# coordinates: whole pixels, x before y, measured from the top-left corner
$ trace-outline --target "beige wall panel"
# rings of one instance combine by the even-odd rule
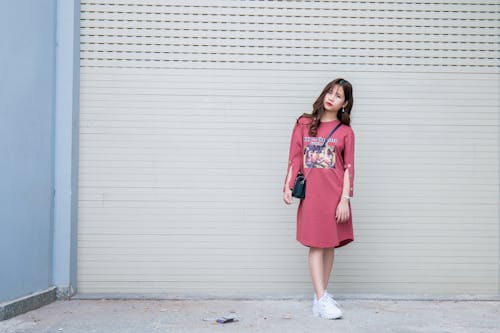
[[[291,130],[297,115],[310,111],[312,103],[328,80],[341,76],[353,82],[355,102],[352,125],[357,138],[355,196],[353,203],[355,242],[337,251],[331,288],[336,293],[430,294],[499,294],[499,167],[500,87],[498,19],[500,8],[490,1],[459,1],[422,4],[380,1],[174,1],[119,1],[82,2],[78,256],[78,292],[85,293],[259,296],[308,295],[311,291],[306,249],[294,241],[296,204],[288,208],[280,201]],[[318,16],[331,17],[330,25],[317,24]],[[342,17],[341,33],[331,27]]]

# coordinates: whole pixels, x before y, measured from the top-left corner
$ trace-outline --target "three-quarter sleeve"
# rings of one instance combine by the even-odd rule
[[[354,192],[354,162],[355,138],[354,133],[349,126],[348,132],[345,138],[344,145],[344,170],[349,173],[350,186],[349,191],[349,196],[352,197]]]
[[[296,178],[298,171],[301,170],[301,166],[303,161],[302,140],[303,140],[302,136],[303,126],[298,121],[294,127],[291,138],[290,145],[288,162],[287,171],[283,188],[284,192],[286,187],[287,182],[288,174],[291,173],[291,177],[289,187],[292,188]]]

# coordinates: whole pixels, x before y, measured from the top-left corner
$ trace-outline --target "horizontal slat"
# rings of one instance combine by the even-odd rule
[[[122,56],[126,54],[133,57],[141,53],[147,48],[147,54],[153,57],[152,54],[159,55],[167,55],[184,54],[188,56],[199,54],[238,55],[252,55],[259,56],[264,55],[269,57],[288,56],[300,60],[304,56],[311,56],[307,54],[314,51],[314,58],[320,61],[322,57],[342,56],[349,57],[353,57],[357,53],[362,51],[364,57],[377,58],[375,57],[404,58],[412,58],[417,59],[430,57],[435,58],[460,59],[468,59],[472,58],[486,61],[491,60],[499,60],[498,55],[499,50],[492,47],[489,48],[483,47],[478,48],[474,46],[469,49],[455,50],[457,49],[446,50],[423,48],[419,49],[413,48],[406,49],[398,48],[393,48],[389,49],[383,48],[344,47],[331,45],[328,47],[314,46],[306,47],[302,46],[298,47],[293,46],[289,47],[250,46],[246,45],[233,46],[219,45],[167,45],[163,44],[159,45],[131,44],[89,44],[90,50],[83,50],[82,54],[89,52],[90,55],[97,53],[101,55]]]
[[[324,15],[324,12],[346,10],[363,12],[384,11],[395,13],[408,12],[431,12],[474,13],[498,11],[498,5],[493,1],[474,2],[465,0],[449,2],[443,1],[423,2],[399,1],[350,1],[344,0],[332,2],[328,0],[324,1],[296,1],[286,4],[274,1],[249,1],[211,0],[209,4],[204,1],[184,1],[180,4],[170,4],[160,0],[140,2],[133,1],[109,1],[102,3],[95,1],[82,1],[81,6],[82,12],[94,11],[137,12],[173,13],[171,12],[186,13],[196,12],[215,14],[233,14],[235,10],[245,9],[250,13],[272,13],[278,11],[278,15],[290,14],[304,15],[304,10],[310,11],[315,15]]]
[[[227,256],[229,257],[241,255],[251,256],[250,252],[261,253],[260,248],[264,248],[269,257],[269,252],[276,253],[279,257],[285,253],[297,253],[296,259],[301,259],[303,263],[304,257],[307,253],[306,249],[295,246],[284,246],[283,242],[265,245],[259,243],[257,247],[253,244],[206,243],[196,244],[191,242],[187,243],[176,243],[174,247],[169,244],[161,242],[157,243],[135,244],[114,243],[106,245],[106,243],[84,242],[79,241],[79,248],[84,249],[83,258],[86,254],[95,255],[103,252],[112,253],[119,253],[126,254],[131,250],[141,253],[148,253],[152,251],[156,251],[156,253],[168,253],[173,257],[182,257],[184,252],[187,256],[191,257],[193,251],[198,252],[212,253],[217,258]],[[360,242],[356,242],[347,250],[351,255],[364,258],[364,254],[370,252],[374,254],[378,254],[380,258],[393,257],[406,258],[406,260],[410,260],[421,255],[425,257],[429,256],[442,257],[444,262],[450,256],[457,256],[465,248],[459,243],[449,244],[445,247],[435,243],[426,244],[424,249],[422,245],[415,243],[391,243],[392,246],[386,247],[387,244],[370,242],[364,243]],[[476,242],[478,246],[470,246],[471,250],[465,251],[462,256],[469,258],[470,262],[475,262],[474,258],[479,257],[495,257],[493,253],[495,248],[494,244],[488,244],[484,245],[480,242]],[[125,255],[120,260],[127,263],[127,255]],[[228,245],[232,245],[232,251],[227,251]],[[303,272],[297,272],[298,275]],[[291,258],[287,260],[295,260]]]
[[[115,284],[111,281],[100,281],[90,280],[89,282],[97,282],[99,289],[94,292],[90,289],[84,289],[85,292],[96,293],[102,292],[106,295],[106,290],[110,290],[120,294],[120,290],[130,290],[130,293],[150,293],[157,297],[159,292],[172,296],[171,290],[179,290],[186,294],[196,297],[198,295],[206,295],[219,298],[227,295],[231,297],[237,295],[245,297],[245,293],[241,291],[229,292],[216,292],[225,286],[228,290],[237,289],[238,282],[225,280],[221,281],[207,281],[195,282],[191,281],[183,283],[168,281],[148,281],[137,286],[137,281],[120,281]],[[271,295],[282,296],[278,291],[282,288],[298,291],[299,295],[295,293],[291,295],[311,297],[310,287],[306,281],[307,277],[300,281],[288,281],[287,279],[282,281],[273,281],[273,283],[263,286],[263,283],[257,283],[251,287],[252,296],[259,295],[262,297],[267,297]],[[424,283],[406,282],[398,283],[390,282],[381,286],[385,293],[397,297],[394,290],[407,290],[409,286],[414,285],[417,292],[425,295],[429,295],[428,290],[434,283]],[[470,282],[458,282],[455,284],[448,282],[434,282],[439,287],[440,293],[445,295],[453,290],[453,285],[462,289],[471,289],[478,294],[488,294],[488,289],[482,284]],[[350,282],[346,279],[336,283],[334,288],[328,290],[337,294],[345,292],[354,293],[369,293],[369,290],[381,282],[377,281],[367,284],[367,288],[355,289],[356,282]],[[332,275],[332,279],[337,278]]]
[[[89,68],[140,69],[161,70],[176,69],[180,70],[193,69],[210,69],[231,70],[244,68],[247,70],[306,70],[312,66],[309,64],[294,62],[285,62],[281,63],[271,62],[254,62],[244,63],[231,61],[215,63],[211,62],[199,61],[191,62],[187,63],[179,61],[171,61],[167,62],[157,61],[136,62],[132,63],[126,60],[108,59],[103,64],[102,59],[97,58],[81,59],[80,64],[81,68]],[[500,67],[495,68],[488,66],[471,66],[465,67],[454,64],[448,64],[440,66],[413,62],[404,64],[400,63],[395,64],[391,64],[376,62],[368,62],[358,63],[340,60],[335,62],[314,64],[314,70],[319,71],[327,71],[336,72],[355,71],[360,72],[373,70],[374,66],[381,72],[391,72],[400,71],[410,73],[424,73],[422,72],[442,73],[492,74],[496,74],[500,73]]]
[[[469,66],[487,68],[498,68],[498,58],[469,58],[458,56],[443,57],[421,56],[412,56],[404,57],[397,54],[391,55],[378,55],[374,56],[366,55],[354,51],[350,53],[337,55],[322,55],[312,58],[308,55],[299,55],[278,54],[251,52],[242,53],[234,52],[215,53],[201,52],[189,52],[177,51],[157,53],[106,51],[101,52],[97,51],[88,51],[82,50],[81,53],[82,60],[95,60],[100,61],[115,60],[119,63],[130,62],[134,62],[134,65],[149,65],[154,62],[161,63],[181,62],[185,63],[189,62],[208,63],[249,63],[292,64],[313,65],[317,64],[326,65],[337,62],[340,64],[363,64],[400,66],[404,65],[413,66],[442,66],[446,67],[461,66]]]
[[[465,34],[453,29],[450,33],[431,34],[422,32],[398,31],[399,26],[384,26],[384,28],[373,29],[374,27],[368,26],[361,31],[353,27],[340,30],[336,29],[331,31],[319,30],[303,30],[295,29],[291,39],[289,30],[269,30],[253,27],[246,29],[242,27],[224,30],[204,28],[194,26],[181,28],[178,26],[167,28],[130,27],[98,26],[94,27],[81,27],[81,35],[84,42],[87,36],[100,38],[100,36],[133,36],[145,39],[151,44],[156,43],[158,39],[183,37],[188,38],[197,38],[201,35],[205,36],[204,43],[196,43],[203,45],[208,40],[242,39],[248,41],[254,40],[263,41],[273,41],[273,45],[279,45],[280,41],[316,41],[325,42],[342,41],[345,47],[351,47],[344,42],[366,42],[365,47],[370,46],[375,47],[379,45],[389,45],[402,47],[415,44],[416,48],[426,44],[431,48],[438,46],[448,46],[452,45],[468,49],[475,46],[497,49],[499,44],[494,40],[495,35],[488,29],[482,27],[481,32],[470,30]],[[87,43],[82,46],[85,50],[85,45],[89,46]],[[164,31],[170,31],[169,35]],[[428,38],[432,36],[440,38]]]
[[[240,283],[269,283],[283,281],[290,281],[297,282],[306,281],[307,277],[293,274],[289,271],[282,271],[281,274],[271,275],[266,274],[258,275],[250,271],[243,275],[237,271],[227,271],[227,275],[223,273],[218,275],[196,274],[194,270],[182,270],[176,269],[173,274],[172,269],[169,273],[170,278],[162,278],[144,277],[145,272],[138,272],[135,274],[130,274],[103,275],[93,274],[93,280],[97,278],[101,281],[117,282],[136,281],[141,278],[141,283],[158,281],[169,282],[175,282],[182,278],[184,282],[201,282],[232,281]],[[369,277],[371,282],[387,283],[396,282],[417,283],[434,282],[441,283],[446,282],[451,283],[450,278],[443,274],[422,271],[420,274],[410,271],[405,274],[397,274],[400,273],[396,271],[387,279],[387,273],[380,272],[380,274],[372,273]],[[473,270],[469,270],[464,277],[452,279],[453,283],[491,283],[495,281],[494,271],[482,276]],[[358,271],[347,271],[344,275],[336,274],[337,281],[348,281],[352,283],[361,283],[365,277],[360,277]],[[165,271],[160,273],[155,272],[154,276],[158,276],[165,275]],[[82,274],[82,279],[88,279],[90,276]],[[175,274],[177,271],[179,275]]]
[[[80,72],[82,81],[93,80],[104,80],[121,81],[115,79],[120,78],[134,79],[143,77],[152,82],[178,80],[182,82],[190,82],[195,85],[208,81],[225,83],[232,82],[243,84],[252,82],[251,79],[257,78],[264,83],[271,83],[293,85],[297,86],[303,83],[316,83],[320,80],[325,81],[336,73],[311,70],[307,71],[290,70],[286,71],[270,71],[262,70],[250,72],[244,69],[233,69],[229,71],[222,71],[216,76],[210,75],[211,69],[193,69],[186,71],[181,69],[151,70],[138,68],[118,69],[102,67],[104,68],[86,68]],[[456,82],[458,76],[464,80],[472,80],[481,86],[486,82],[497,85],[496,75],[486,75],[470,73],[427,73],[426,77],[419,73],[397,72],[384,73],[384,78],[402,86],[413,86],[419,83],[425,83],[438,86],[441,90],[448,88],[438,84],[444,81],[449,82],[450,87],[463,87],[463,82]],[[369,85],[370,91],[384,88],[372,84],[380,81],[380,72],[357,72],[352,70],[345,72],[356,78],[356,82]],[[313,92],[317,90],[312,87],[305,87]],[[246,81],[241,80],[241,75],[245,75]],[[473,89],[477,85],[471,85],[467,87]],[[128,81],[131,85],[135,81]],[[196,77],[200,80],[191,80]],[[299,79],[304,81],[295,81]]]
[[[87,42],[87,36],[97,43],[104,36],[110,36],[118,43],[122,36],[130,43],[137,37],[144,43],[153,45],[161,41],[173,39],[178,43],[186,44],[191,39],[199,41],[192,45],[201,45],[220,44],[238,41],[243,41],[247,45],[267,45],[271,46],[290,45],[305,46],[319,44],[323,47],[333,47],[341,42],[342,48],[355,50],[369,48],[411,49],[415,48],[442,49],[455,48],[461,50],[482,49],[497,50],[500,45],[494,40],[495,36],[488,30],[481,30],[481,32],[489,36],[484,36],[480,33],[474,33],[470,29],[468,35],[462,34],[456,29],[447,34],[427,35],[421,32],[399,32],[399,26],[390,26],[381,30],[368,29],[368,27],[362,31],[351,29],[349,31],[337,30],[319,33],[305,32],[298,30],[293,33],[294,39],[289,38],[287,31],[280,31],[234,29],[230,31],[224,31],[194,28],[190,29],[170,28],[171,34],[165,35],[164,29],[131,28],[124,29],[109,27],[82,27],[81,33],[83,42]],[[82,49],[92,49],[93,44],[83,44]],[[201,41],[200,34],[204,36]],[[354,47],[360,45],[358,49]]]
[[[332,76],[311,71],[312,76],[301,75],[291,72],[286,72],[278,76],[262,71],[249,72],[236,70],[228,71],[222,71],[215,77],[210,75],[210,71],[204,70],[190,70],[191,75],[182,75],[182,70],[157,71],[148,75],[149,70],[137,69],[128,73],[123,71],[113,74],[104,69],[87,68],[85,72],[81,74],[82,90],[95,92],[96,88],[101,89],[105,88],[138,89],[142,91],[152,89],[172,89],[176,94],[185,95],[189,94],[186,89],[196,91],[196,94],[207,95],[207,85],[211,85],[209,90],[226,94],[237,92],[252,95],[259,93],[264,93],[261,88],[263,83],[269,85],[269,90],[274,92],[278,96],[292,92],[310,100],[310,95],[318,91],[306,85],[315,85],[328,80]],[[498,82],[495,75],[460,74],[460,76],[446,76],[430,75],[424,79],[418,74],[404,73],[408,75],[398,77],[386,72],[386,77],[391,88],[397,88],[399,93],[410,93],[443,94],[459,97],[464,95],[457,88],[466,89],[467,93],[480,94],[492,94],[498,91]],[[386,90],[385,86],[375,85],[380,80],[367,73],[358,73],[352,71],[341,73],[356,84],[356,102],[357,106],[358,97],[378,93],[378,97],[397,99],[402,99],[399,95],[393,96],[379,95]],[[475,83],[464,88],[464,82],[471,82]],[[247,80],[241,81],[241,75],[245,75]],[[176,107],[183,107],[179,103]],[[393,105],[387,105],[388,109]]]
[[[101,238],[111,242],[117,240],[121,241],[131,237],[141,239],[153,240],[157,238],[161,239],[178,238],[183,239],[193,236],[195,240],[202,236],[209,237],[216,237],[220,236],[223,239],[229,237],[240,237],[241,233],[244,233],[246,237],[250,238],[262,236],[264,230],[266,230],[264,237],[276,239],[281,239],[285,235],[295,235],[295,230],[284,231],[283,227],[273,229],[262,227],[260,229],[254,228],[236,228],[211,226],[206,228],[188,228],[182,227],[178,228],[174,231],[160,224],[151,224],[146,220],[142,220],[140,229],[137,225],[134,229],[134,224],[122,224],[126,229],[120,227],[119,223],[113,223],[91,227],[82,228],[81,230],[85,232],[85,236],[80,238],[81,241],[96,241]],[[421,237],[426,237],[432,240],[444,238],[455,239],[460,240],[464,238],[473,238],[480,237],[487,240],[494,241],[497,236],[491,232],[499,229],[492,227],[485,230],[451,230],[444,228],[433,228],[431,233],[427,230],[420,228],[402,228],[394,233],[391,237],[388,237],[387,233],[389,229],[376,228],[364,229],[358,229],[357,235],[361,242],[370,242],[382,237],[392,238],[398,238],[402,237],[414,241]],[[148,231],[147,227],[158,229],[153,233]],[[411,230],[411,237],[406,235]]]
[[[206,84],[211,84],[210,90],[219,93],[216,95],[223,95],[225,89],[225,94],[251,95],[266,94],[257,87],[258,80],[273,85],[269,88],[280,96],[295,92],[302,96],[309,96],[315,92],[311,87],[304,88],[304,84],[308,83],[317,85],[333,77],[320,78],[324,75],[318,73],[319,77],[314,78],[286,76],[280,79],[276,78],[263,78],[256,74],[251,76],[245,81],[239,81],[234,77],[232,72],[226,73],[219,78],[213,78],[205,77],[208,71],[200,72],[199,81],[190,83],[187,77],[183,78],[177,73],[171,73],[169,77],[161,76],[146,78],[142,75],[123,75],[122,82],[110,83],[104,74],[98,82],[93,74],[92,80],[84,80],[85,84],[82,92],[96,92],[96,88],[107,89],[97,94],[98,96],[104,93],[126,91],[132,89],[138,89],[132,94],[139,95],[143,94],[150,95],[158,94],[158,88],[172,88],[172,93],[167,95],[175,101],[175,96],[187,96],[186,85],[191,84],[191,89],[201,96],[207,96]],[[426,84],[416,75],[406,77],[387,83],[406,95],[383,96],[384,98],[401,99],[417,92],[421,92],[434,95],[438,91],[456,96],[458,93],[457,88],[461,85],[454,80],[458,78],[466,82],[476,80],[478,81],[466,88],[462,86],[469,93],[487,94],[492,91],[496,91],[494,88],[497,82],[478,77],[459,77],[443,78]],[[347,76],[363,89],[359,91],[363,96],[370,96],[370,94],[383,92],[384,87],[373,86],[375,80],[368,78],[363,78],[353,71],[342,72],[343,76]],[[139,87],[138,83],[144,81],[144,86]],[[440,87],[442,83],[450,86]],[[177,81],[179,86],[174,86]],[[240,71],[234,71],[235,75]]]
[[[185,293],[193,295],[208,295],[212,297],[226,295],[232,296],[237,295],[244,297],[248,293],[240,291],[224,292],[217,291],[223,289],[227,290],[231,289],[238,290],[238,282],[211,282],[206,284],[177,282],[165,283],[164,282],[156,283],[152,282],[142,283],[139,287],[135,281],[118,283],[108,282],[103,282],[90,280],[88,284],[86,279],[79,288],[80,293],[123,293],[124,289],[131,293],[146,294],[150,293],[156,295],[163,292],[170,295],[172,290],[179,290],[180,293]],[[468,283],[451,283],[447,282],[437,283],[397,283],[393,282],[387,283],[368,283],[360,287],[356,287],[357,283],[348,281],[340,283],[338,282],[329,290],[335,293],[371,293],[374,288],[379,287],[381,293],[397,296],[397,290],[408,290],[411,286],[416,293],[429,294],[429,290],[435,286],[440,289],[440,294],[448,294],[453,293],[454,288],[460,288],[463,290],[470,290],[474,294],[487,294],[490,292],[486,284]],[[309,282],[304,281],[298,283],[283,281],[274,283],[269,285],[259,284],[256,286],[249,286],[253,295],[257,295],[262,294],[266,296],[273,295],[282,296],[277,290],[287,289],[292,290],[296,290],[300,294],[296,296],[311,295]]]
[[[169,247],[168,244],[155,244],[155,246],[147,246],[133,247],[124,245],[98,246],[88,242],[80,242],[79,246],[85,250],[80,257],[88,261],[92,258],[97,259],[111,255],[115,256],[121,261],[136,257],[155,258],[159,256],[167,260],[182,261],[183,255],[194,259],[207,257],[216,258],[222,256],[230,260],[235,260],[239,257],[250,258],[259,258],[264,257],[295,261],[306,253],[306,249],[297,246],[279,247],[273,247],[273,256],[269,256],[269,248],[254,244],[247,246],[238,246],[237,251],[227,251],[223,244],[213,244],[209,249],[205,247],[202,252],[197,244],[182,244],[174,248]],[[465,251],[463,246],[457,245],[439,249],[438,253],[436,247],[420,247],[416,244],[412,244],[402,247],[398,244],[387,248],[383,244],[361,243],[356,241],[347,249],[336,250],[341,253],[335,261],[359,262],[363,263],[369,261],[377,262],[377,260],[392,262],[406,262],[410,260],[426,262],[435,262],[431,258],[441,262],[455,262],[457,258],[461,258],[466,262],[472,262],[471,258],[475,258],[473,262],[494,261],[496,257],[490,247],[479,248],[473,247]],[[164,256],[164,252],[169,252],[168,256]]]
[[[220,216],[213,214],[204,216],[204,221],[211,222],[210,227],[200,231],[199,222],[200,218],[196,216],[184,216],[178,213],[174,214],[170,212],[168,216],[170,220],[183,219],[183,224],[174,232],[185,234],[216,234],[220,233],[231,234],[238,234],[242,232],[253,234],[260,234],[264,232],[277,235],[283,233],[290,235],[295,234],[295,228],[290,222],[290,216],[285,216],[281,219],[270,218],[266,221],[257,221],[243,225],[235,225],[231,224],[233,216]],[[110,230],[119,230],[123,233],[135,234],[158,228],[166,228],[164,214],[146,214],[142,217],[119,214],[105,214],[99,209],[99,214],[88,212],[80,216],[88,222],[80,229],[90,233],[104,233]],[[439,224],[424,221],[420,218],[414,218],[406,218],[404,222],[400,224],[401,233],[416,232],[423,231],[422,224],[439,234],[450,232],[450,236],[468,233],[493,235],[499,228],[495,223],[487,223],[486,219],[474,219],[473,224],[468,217],[442,217]],[[375,218],[363,217],[362,222],[357,225],[357,234],[364,235],[372,232],[379,233],[386,232],[393,229],[396,217],[387,217],[385,224]]]
[[[169,47],[188,47],[208,48],[214,46],[230,48],[256,48],[286,50],[292,49],[296,52],[302,51],[335,50],[341,49],[346,50],[383,50],[402,51],[406,50],[425,51],[455,51],[482,52],[499,50],[499,43],[489,42],[481,43],[477,41],[455,43],[432,40],[424,41],[402,41],[388,40],[384,41],[365,39],[353,36],[347,45],[345,41],[339,40],[333,40],[319,36],[305,39],[293,39],[262,37],[250,37],[238,32],[229,36],[221,36],[216,33],[208,32],[202,37],[196,34],[187,31],[171,36],[166,36],[156,33],[146,35],[142,34],[123,33],[103,35],[101,31],[93,31],[89,29],[88,33],[82,30],[81,39],[81,47],[87,49],[103,48],[105,46],[111,49],[126,49],[130,47],[154,48],[159,49]],[[442,33],[460,35],[461,30],[454,28],[439,28],[444,30]],[[499,27],[492,27],[491,31],[485,28],[480,29],[480,33],[493,34]],[[471,28],[463,29],[471,33],[475,31]],[[391,29],[398,29],[397,25]]]
[[[126,12],[115,12],[83,11],[81,18],[82,25],[91,27],[97,24],[113,24],[120,27],[124,21],[130,26],[139,26],[143,25],[154,26],[158,24],[179,23],[177,24],[194,23],[201,24],[206,23],[217,24],[222,26],[237,25],[249,23],[255,25],[277,27],[298,25],[303,26],[320,26],[329,27],[335,24],[339,26],[348,26],[352,21],[358,20],[350,26],[361,26],[369,24],[380,27],[386,20],[389,25],[400,24],[407,27],[415,21],[417,25],[434,27],[436,25],[459,26],[461,22],[468,26],[483,26],[490,27],[498,24],[498,11],[447,12],[443,11],[397,11],[398,16],[394,17],[394,11],[359,11],[346,9],[316,13],[297,11],[288,13],[278,12],[280,10],[247,12],[237,9],[225,14],[205,12],[206,13],[194,12],[197,8],[193,7],[191,11],[175,11],[163,13],[130,11]]]
[[[178,187],[170,188],[164,185],[162,187],[163,191],[150,191],[150,193],[141,193],[140,189],[135,189],[134,193],[126,194],[120,189],[114,191],[107,187],[93,193],[82,193],[80,201],[83,202],[87,201],[89,202],[94,201],[106,206],[108,202],[130,202],[139,203],[146,202],[150,204],[156,203],[160,205],[164,202],[172,200],[187,201],[204,201],[209,197],[224,201],[228,204],[243,199],[249,203],[259,202],[263,200],[276,198],[276,195],[258,195],[263,189],[243,183],[247,189],[245,195],[239,195],[238,199],[233,199],[236,187],[229,188],[225,187],[219,188],[213,187],[209,190],[205,191],[201,190],[195,195],[191,194],[192,189],[183,190]],[[446,198],[440,200],[441,209],[453,209],[458,206],[463,205],[472,205],[495,206],[499,198],[491,195],[479,195],[471,198],[459,197]],[[406,207],[409,209],[414,209],[419,205],[425,205],[427,209],[437,210],[440,208],[435,206],[435,198],[427,196],[410,196],[402,198],[397,197],[390,200],[395,210]],[[379,199],[363,200],[362,202],[366,208],[370,205],[384,204],[384,198]],[[271,193],[272,187],[270,188],[263,188]],[[211,186],[207,183],[200,183],[206,186]],[[494,177],[494,173],[490,176]]]
[[[333,2],[329,0],[316,0],[312,3],[307,0],[296,0],[287,4],[270,0],[265,1],[241,0],[237,3],[233,0],[211,0],[209,4],[202,0],[187,0],[180,3],[166,3],[162,0],[149,0],[146,2],[138,2],[135,0],[124,0],[90,1],[81,1],[82,8],[98,6],[121,8],[144,8],[154,7],[155,11],[161,8],[172,8],[177,10],[183,7],[209,8],[216,7],[220,10],[227,8],[239,8],[246,7],[247,9],[262,8],[275,8],[283,10],[302,9],[321,11],[332,9],[348,8],[351,9],[387,9],[394,10],[396,5],[404,5],[404,9],[415,11],[419,9],[431,10],[453,10],[464,11],[498,10],[497,5],[494,0],[476,2],[468,0],[454,0],[453,2],[441,1],[423,2],[399,1],[380,1],[340,0]]]

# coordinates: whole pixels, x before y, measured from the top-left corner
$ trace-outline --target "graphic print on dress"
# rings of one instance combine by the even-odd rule
[[[304,140],[305,149],[304,150],[304,168],[335,168],[335,146],[330,146],[327,144],[323,147],[324,138],[318,137],[305,137]],[[328,143],[337,141],[334,139],[329,139]]]

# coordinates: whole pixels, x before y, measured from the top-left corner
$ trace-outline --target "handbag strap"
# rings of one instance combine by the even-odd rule
[[[325,140],[322,145],[322,149],[324,148],[330,138],[333,134],[342,124],[343,123],[339,123],[329,134],[325,139]],[[308,171],[307,175],[304,175],[304,178],[305,180],[313,168],[310,168]]]
[[[343,123],[339,123],[329,134],[325,140],[322,146],[322,148],[324,148],[326,144],[329,139],[333,134],[342,124]]]

